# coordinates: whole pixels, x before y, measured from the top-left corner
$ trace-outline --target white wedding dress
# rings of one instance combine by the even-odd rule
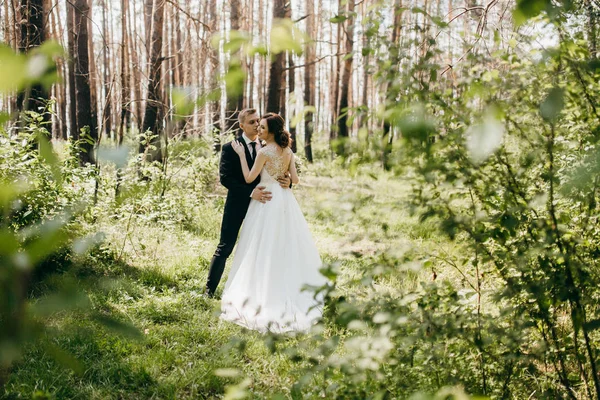
[[[325,284],[326,280],[320,273],[321,260],[306,221],[292,190],[282,188],[275,179],[289,169],[289,165],[285,165],[285,154],[292,151],[287,147],[280,156],[274,148],[268,146],[261,149],[267,156],[267,160],[260,174],[261,179],[260,184],[272,193],[272,199],[264,204],[252,199],[244,221],[231,268],[222,298],[222,311],[221,318],[251,329],[266,332],[307,331],[322,314],[322,300],[312,291],[303,290],[304,285],[319,286]]]

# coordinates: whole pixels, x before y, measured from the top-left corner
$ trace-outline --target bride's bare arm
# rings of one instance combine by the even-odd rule
[[[292,155],[290,159],[289,171],[291,179],[292,184],[298,184],[299,182],[299,178],[297,173],[295,160],[295,156],[292,152]]]
[[[261,152],[259,152],[254,163],[252,170],[248,172],[248,167],[246,159],[244,154],[242,160],[241,158],[242,163],[242,167],[245,179],[247,183],[253,182],[258,176],[264,165],[266,161],[266,156]]]
[[[253,182],[258,176],[263,166],[266,161],[266,156],[261,152],[259,152],[256,158],[255,162],[251,171],[249,169],[244,150],[243,146],[235,141],[231,143],[233,148],[240,158],[241,165],[243,174],[246,182],[249,183]]]

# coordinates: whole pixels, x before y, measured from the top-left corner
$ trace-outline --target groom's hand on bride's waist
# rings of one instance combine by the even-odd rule
[[[291,179],[288,174],[287,174],[282,177],[279,177],[277,180],[282,188],[286,189],[291,187]]]
[[[258,201],[262,203],[266,203],[266,202],[271,200],[272,196],[271,192],[269,191],[264,190],[266,186],[258,186],[252,191],[251,196],[251,198]]]

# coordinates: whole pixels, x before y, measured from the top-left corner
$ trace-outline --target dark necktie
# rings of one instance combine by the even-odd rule
[[[252,160],[254,160],[256,156],[256,142],[251,142],[249,143],[252,148],[251,153]]]

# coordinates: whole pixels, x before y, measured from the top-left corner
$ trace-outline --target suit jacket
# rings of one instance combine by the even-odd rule
[[[251,199],[250,196],[253,190],[260,181],[260,176],[250,184],[246,183],[241,166],[241,162],[238,155],[233,149],[230,141],[222,146],[219,171],[221,184],[228,189],[224,212],[239,213],[245,215]],[[250,171],[254,163],[248,147],[242,138],[238,136],[235,140],[244,146]]]

